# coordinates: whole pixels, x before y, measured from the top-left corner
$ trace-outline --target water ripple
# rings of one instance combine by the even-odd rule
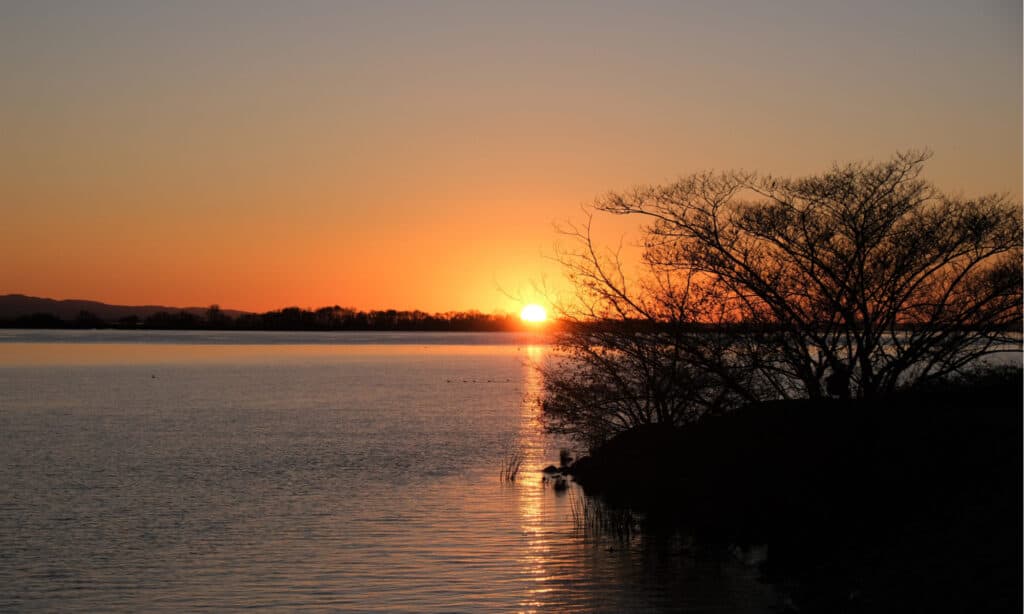
[[[152,364],[0,367],[0,610],[104,611],[238,609],[445,612],[486,611],[759,611],[773,598],[770,588],[758,582],[754,571],[730,562],[697,563],[641,541],[613,547],[573,526],[571,497],[555,493],[541,482],[539,468],[557,459],[558,443],[539,432],[534,399],[542,383],[520,354],[502,351],[465,354],[427,351],[381,356],[311,354],[307,361],[194,364],[187,361]],[[525,452],[525,467],[513,485],[498,480],[502,451],[511,441]],[[503,385],[450,385],[448,381],[497,381]]]

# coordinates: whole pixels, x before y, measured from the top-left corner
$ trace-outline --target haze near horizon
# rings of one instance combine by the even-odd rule
[[[517,312],[525,303],[544,302],[532,286],[547,277],[557,287],[558,266],[547,258],[557,237],[551,223],[579,216],[578,206],[610,190],[666,181],[697,170],[741,168],[786,176],[820,172],[836,161],[885,160],[898,150],[926,147],[935,152],[926,177],[946,191],[974,196],[997,191],[1021,198],[1021,5],[1016,2],[918,2],[550,3],[242,2],[153,4],[16,2],[0,6],[0,60],[5,96],[0,115],[6,145],[0,152],[0,292],[121,304],[209,305],[260,312],[288,305]],[[612,237],[629,227],[606,228]]]

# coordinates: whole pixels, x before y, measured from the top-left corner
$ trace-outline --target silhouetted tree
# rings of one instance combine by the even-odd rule
[[[13,320],[3,322],[3,326],[17,328],[51,328],[55,329],[67,327],[68,324],[55,315],[50,313],[37,313],[19,316]]]
[[[642,274],[629,280],[619,254],[601,251],[593,242],[589,223],[569,231],[579,249],[563,253],[561,258],[577,291],[577,301],[562,314],[578,323],[559,340],[575,361],[548,374],[547,414],[552,428],[572,428],[573,395],[589,406],[599,388],[623,380],[627,394],[648,403],[658,396],[673,373],[681,373],[669,394],[689,395],[696,414],[744,399],[838,396],[872,397],[900,386],[951,374],[991,352],[1020,345],[1021,303],[1021,206],[1002,195],[967,199],[945,195],[919,177],[928,153],[909,152],[883,163],[838,165],[822,175],[789,179],[738,172],[696,174],[671,184],[609,194],[596,202],[596,212],[645,217]],[[706,395],[709,382],[720,394]],[[650,373],[664,373],[665,377],[651,380]]]
[[[183,310],[176,313],[172,313],[165,311],[161,311],[153,314],[144,320],[144,327],[152,329],[169,329],[192,330],[201,328],[202,323],[199,317]]]
[[[209,328],[220,329],[231,327],[232,319],[222,311],[218,304],[211,304],[206,311],[206,323]]]
[[[136,315],[133,314],[119,318],[117,324],[119,328],[133,329],[138,327],[140,323],[140,318]]]
[[[92,312],[85,310],[80,310],[78,315],[74,323],[74,327],[79,328],[106,328],[107,324]]]

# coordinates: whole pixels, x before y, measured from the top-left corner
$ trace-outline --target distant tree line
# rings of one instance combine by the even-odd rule
[[[517,315],[511,314],[485,314],[477,311],[437,313],[431,314],[420,311],[381,310],[361,311],[335,305],[312,310],[292,307],[260,313],[242,314],[234,318],[223,312],[218,305],[211,305],[203,316],[189,311],[161,311],[144,318],[135,315],[123,317],[115,321],[107,321],[88,311],[81,311],[76,319],[66,320],[49,313],[34,313],[0,321],[0,328],[101,329],[205,330],[354,331],[425,331],[448,332],[495,332],[524,330],[525,326]]]

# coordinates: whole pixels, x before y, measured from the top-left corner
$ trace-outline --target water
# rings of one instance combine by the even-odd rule
[[[572,520],[580,492],[556,493],[541,481],[539,469],[557,460],[562,443],[542,434],[535,399],[542,383],[530,363],[546,359],[548,350],[537,337],[502,334],[145,333],[110,331],[0,331],[0,610],[119,611],[264,608],[366,611],[762,611],[775,602],[774,592],[741,562],[642,537],[624,543],[580,528]],[[517,446],[527,459],[515,484],[498,479],[504,459]]]

